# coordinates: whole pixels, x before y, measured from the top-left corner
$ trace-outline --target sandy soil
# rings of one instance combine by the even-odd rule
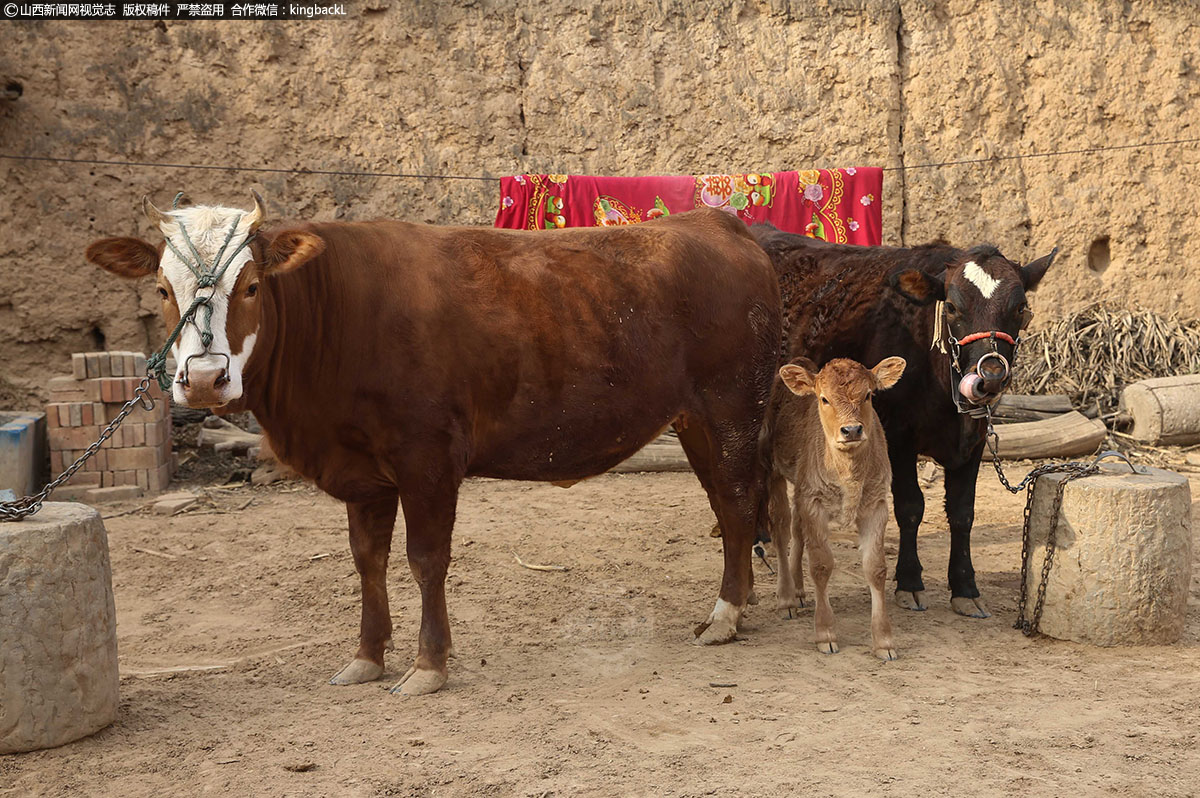
[[[354,653],[359,594],[340,505],[303,484],[218,490],[195,512],[168,519],[137,512],[108,519],[119,620],[122,698],[118,723],[91,738],[54,750],[0,758],[0,795],[430,796],[435,795],[1073,795],[1186,796],[1200,791],[1200,579],[1195,580],[1187,635],[1173,647],[1102,649],[1044,639],[1028,640],[1012,629],[1018,580],[1020,498],[1009,497],[986,470],[981,475],[974,549],[980,584],[996,615],[988,620],[966,620],[950,612],[944,577],[949,538],[943,518],[929,511],[921,546],[934,605],[925,613],[892,612],[901,660],[884,664],[870,656],[867,593],[850,539],[837,540],[833,596],[843,652],[825,657],[810,646],[812,610],[786,621],[765,604],[752,608],[739,641],[717,649],[689,646],[690,630],[711,609],[719,576],[719,542],[707,535],[712,520],[701,489],[690,474],[606,476],[570,488],[474,480],[463,489],[448,592],[457,653],[446,689],[430,698],[406,699],[386,693],[389,682],[335,688],[325,683]],[[387,681],[402,675],[414,650],[419,605],[398,534],[391,586],[398,650],[388,659]],[[529,562],[567,565],[568,573],[534,572],[517,566],[513,551]],[[940,483],[927,492],[930,508],[941,506]],[[109,515],[137,506],[108,505]],[[760,593],[769,578],[759,565]]]

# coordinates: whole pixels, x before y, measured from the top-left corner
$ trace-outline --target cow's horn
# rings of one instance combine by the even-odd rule
[[[266,212],[264,202],[261,196],[256,190],[252,189],[251,192],[253,196],[255,207],[248,217],[249,229],[252,232],[258,228],[264,221]]]
[[[151,222],[159,227],[165,224],[175,223],[175,221],[172,217],[158,209],[150,200],[149,195],[144,195],[142,203],[144,213]]]

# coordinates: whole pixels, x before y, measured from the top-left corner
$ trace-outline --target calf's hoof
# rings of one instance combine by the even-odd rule
[[[439,690],[447,681],[447,675],[445,671],[419,669],[414,666],[390,689],[390,693],[408,696],[424,695],[433,693]]]
[[[836,641],[824,641],[816,643],[816,647],[819,652],[825,654],[834,654],[839,653],[839,648]]]
[[[384,671],[382,665],[360,658],[356,658],[330,679],[330,684],[340,686],[370,682],[379,679]]]
[[[751,588],[747,600],[747,604],[752,606],[759,604],[759,599],[756,592],[754,588]]]
[[[874,651],[874,655],[881,660],[886,661],[893,661],[898,659],[898,652],[893,648],[876,648]]]
[[[981,597],[972,598],[960,597],[952,597],[951,602],[952,608],[957,614],[968,617],[982,619],[992,617]]]
[[[895,591],[895,603],[902,608],[914,611],[923,611],[927,609],[924,591],[904,591],[899,589]]]
[[[783,597],[777,597],[775,605],[776,609],[787,614],[787,617],[791,617],[794,610],[802,609],[806,607],[806,596],[802,593],[796,593],[791,598]]]

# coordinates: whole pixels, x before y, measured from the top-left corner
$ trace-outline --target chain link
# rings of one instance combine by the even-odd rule
[[[132,398],[124,404],[121,410],[105,428],[101,433],[99,439],[90,446],[61,474],[37,493],[11,502],[0,503],[0,522],[18,521],[39,511],[43,503],[55,489],[69,480],[84,463],[93,456],[111,436],[137,405],[148,411],[153,410],[155,405],[153,397],[149,393],[151,377],[148,373],[141,381]]]

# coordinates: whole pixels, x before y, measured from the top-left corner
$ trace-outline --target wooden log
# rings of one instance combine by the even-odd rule
[[[1077,411],[1070,411],[1045,420],[996,426],[999,455],[1005,459],[1052,458],[1069,457],[1094,453],[1105,439],[1107,430],[1103,422],[1097,419],[1089,419]]]
[[[251,447],[260,447],[263,438],[261,434],[249,433],[226,420],[214,415],[205,418],[198,436],[198,446],[212,446],[216,452],[231,451],[241,454],[246,454]]]
[[[994,409],[1037,411],[1049,413],[1062,413],[1071,411],[1073,407],[1070,398],[1065,395],[1034,395],[1012,394],[1005,393],[998,401]]]
[[[645,472],[684,472],[692,470],[681,445],[674,434],[668,432],[660,436],[635,454],[612,469],[611,472],[622,473]]]
[[[1132,425],[1128,432],[1134,439],[1154,445],[1188,445],[1200,443],[1200,374],[1195,374],[1144,380],[1127,386],[1121,394],[1121,410],[1131,418]]]

